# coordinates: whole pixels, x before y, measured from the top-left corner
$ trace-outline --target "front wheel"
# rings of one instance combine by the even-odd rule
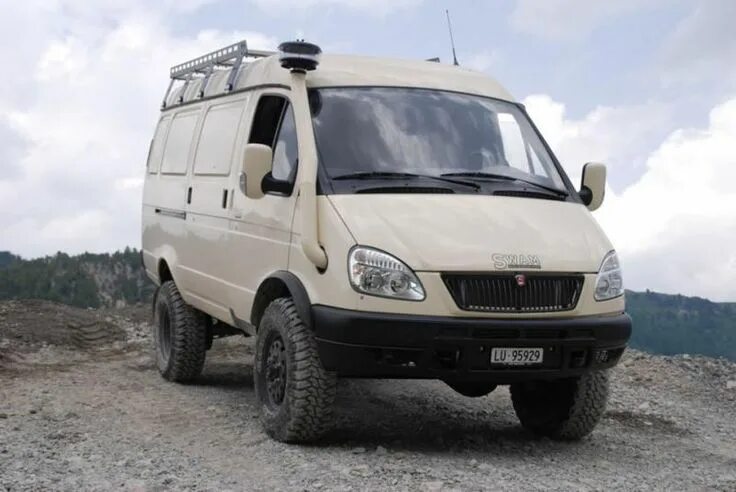
[[[336,375],[324,369],[318,354],[316,341],[313,334],[304,324],[300,318],[293,300],[289,298],[280,298],[275,300],[266,308],[258,328],[254,366],[254,384],[257,399],[260,405],[262,422],[267,433],[274,439],[284,442],[306,442],[316,440],[326,432],[331,421],[336,388]]]
[[[559,440],[578,440],[591,433],[598,423],[605,410],[609,393],[609,371],[594,371],[578,377],[559,380],[526,382],[511,385],[510,390],[514,409],[523,427],[537,435]]]

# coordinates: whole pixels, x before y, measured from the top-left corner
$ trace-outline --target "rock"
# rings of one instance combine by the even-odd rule
[[[650,404],[647,402],[643,402],[638,406],[638,410],[642,411],[646,411],[650,409]]]
[[[436,492],[441,491],[444,484],[442,481],[425,481],[427,482],[422,482],[419,488],[422,490],[430,492]]]
[[[379,445],[376,449],[375,452],[376,455],[385,455],[388,453],[387,449]]]
[[[5,413],[0,413],[0,419],[7,419],[8,417],[9,416]]]
[[[357,447],[355,448],[354,448],[350,451],[354,454],[362,454],[366,452],[366,448],[364,447]]]
[[[730,380],[726,382],[726,388],[730,390],[732,389],[736,389],[736,380]]]

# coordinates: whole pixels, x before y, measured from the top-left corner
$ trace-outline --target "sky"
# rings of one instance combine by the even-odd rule
[[[56,253],[105,252],[140,244],[140,204],[146,155],[171,65],[244,38],[252,48],[274,48],[281,41],[300,37],[317,43],[327,52],[423,59],[438,56],[447,64],[452,59],[443,9],[450,8],[459,61],[463,66],[487,73],[501,82],[527,109],[572,179],[579,183],[581,166],[590,160],[608,164],[608,188],[604,205],[594,214],[620,253],[627,288],[700,296],[722,301],[736,301],[736,28],[736,0],[626,0],[592,2],[588,0],[280,0],[26,0],[19,2],[0,0],[0,58],[4,72],[0,92],[0,248],[30,258]]]

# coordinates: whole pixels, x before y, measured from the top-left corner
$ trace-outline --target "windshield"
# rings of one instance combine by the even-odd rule
[[[392,173],[408,173],[426,176],[466,176],[460,179],[479,181],[501,179],[508,184],[516,180],[565,191],[565,186],[551,158],[523,112],[512,103],[472,95],[434,90],[406,88],[328,88],[313,90],[310,95],[315,135],[320,156],[320,164],[331,179],[369,173],[376,176]]]

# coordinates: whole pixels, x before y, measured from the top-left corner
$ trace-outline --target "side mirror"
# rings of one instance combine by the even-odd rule
[[[579,195],[583,202],[591,212],[600,207],[603,201],[605,193],[606,172],[606,168],[604,164],[591,162],[585,164],[583,168],[581,184]]]
[[[251,143],[246,146],[240,177],[240,189],[248,198],[257,199],[264,197],[264,191],[262,187],[263,178],[272,171],[272,151],[271,147],[261,144],[257,144]]]

